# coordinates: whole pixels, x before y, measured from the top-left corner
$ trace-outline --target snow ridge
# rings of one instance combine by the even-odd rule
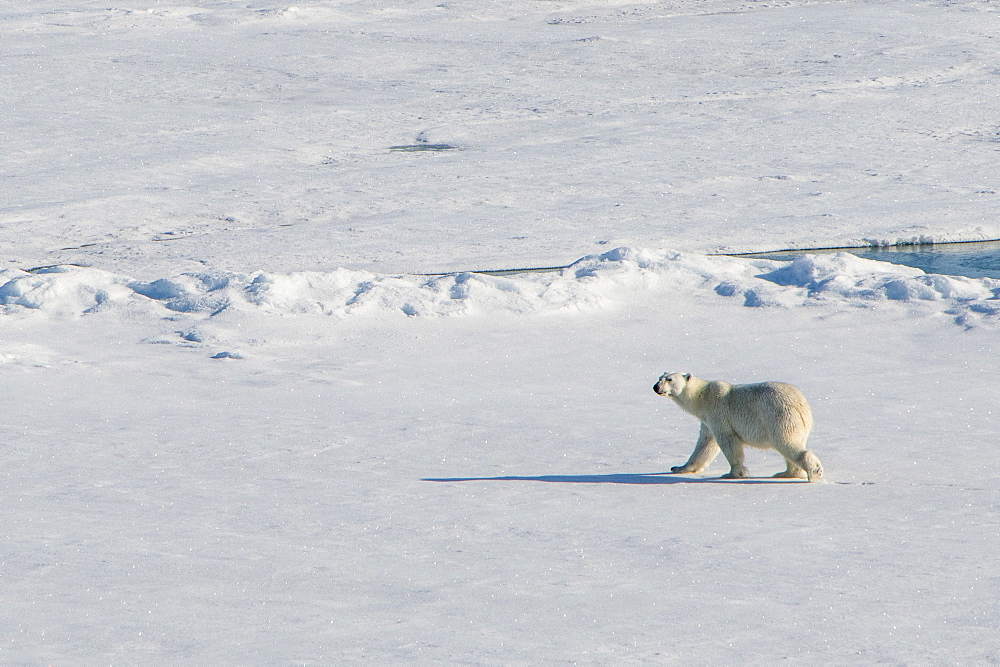
[[[558,272],[501,276],[465,272],[440,276],[386,275],[340,268],[327,272],[255,273],[249,275],[225,272],[189,273],[145,282],[95,268],[72,266],[48,267],[32,271],[6,270],[0,273],[0,312],[7,315],[28,310],[58,316],[79,316],[122,307],[145,312],[201,313],[213,315],[233,307],[277,314],[439,316],[540,313],[601,308],[626,299],[635,291],[662,290],[696,292],[708,289],[723,297],[742,298],[746,307],[796,307],[835,302],[868,308],[885,301],[936,304],[932,309],[954,316],[959,324],[972,325],[982,321],[1000,322],[1000,280],[926,274],[918,269],[859,258],[848,253],[803,256],[791,262],[703,255],[622,247],[582,258]]]

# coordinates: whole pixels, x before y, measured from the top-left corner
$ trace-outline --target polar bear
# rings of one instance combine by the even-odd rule
[[[805,446],[813,424],[811,410],[801,391],[792,385],[779,382],[733,385],[723,381],[707,381],[693,376],[689,373],[664,373],[653,387],[657,394],[671,398],[677,405],[701,421],[701,431],[694,450],[685,465],[672,467],[671,471],[677,473],[701,472],[722,450],[732,469],[723,478],[734,479],[747,477],[748,471],[744,464],[743,446],[776,450],[786,459],[787,469],[773,476],[784,478],[808,478],[809,483],[822,480],[823,469],[819,459]]]

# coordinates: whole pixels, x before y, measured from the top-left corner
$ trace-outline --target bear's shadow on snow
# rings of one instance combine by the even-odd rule
[[[420,481],[440,482],[515,481],[591,484],[670,484],[693,483],[750,484],[784,484],[806,481],[771,477],[757,478],[727,479],[719,477],[695,477],[666,472],[658,473],[625,473],[596,475],[592,474],[578,475],[501,476],[491,477],[424,478]]]

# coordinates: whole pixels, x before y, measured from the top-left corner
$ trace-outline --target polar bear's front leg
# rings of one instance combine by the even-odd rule
[[[720,476],[724,479],[742,479],[748,476],[748,470],[744,464],[744,453],[743,442],[734,433],[717,433],[715,437],[719,447],[729,463],[731,467],[730,473]]]
[[[673,466],[670,472],[677,473],[693,473],[700,472],[712,462],[719,452],[719,447],[715,439],[706,425],[702,423],[697,443],[695,448],[688,460],[683,466]]]

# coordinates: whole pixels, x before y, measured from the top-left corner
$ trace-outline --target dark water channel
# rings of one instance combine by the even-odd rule
[[[963,276],[975,278],[986,277],[1000,279],[1000,241],[933,244],[924,245],[818,250],[798,250],[748,255],[741,255],[787,261],[806,254],[815,254],[841,252],[848,252],[859,257],[909,266],[918,268],[928,273]]]

